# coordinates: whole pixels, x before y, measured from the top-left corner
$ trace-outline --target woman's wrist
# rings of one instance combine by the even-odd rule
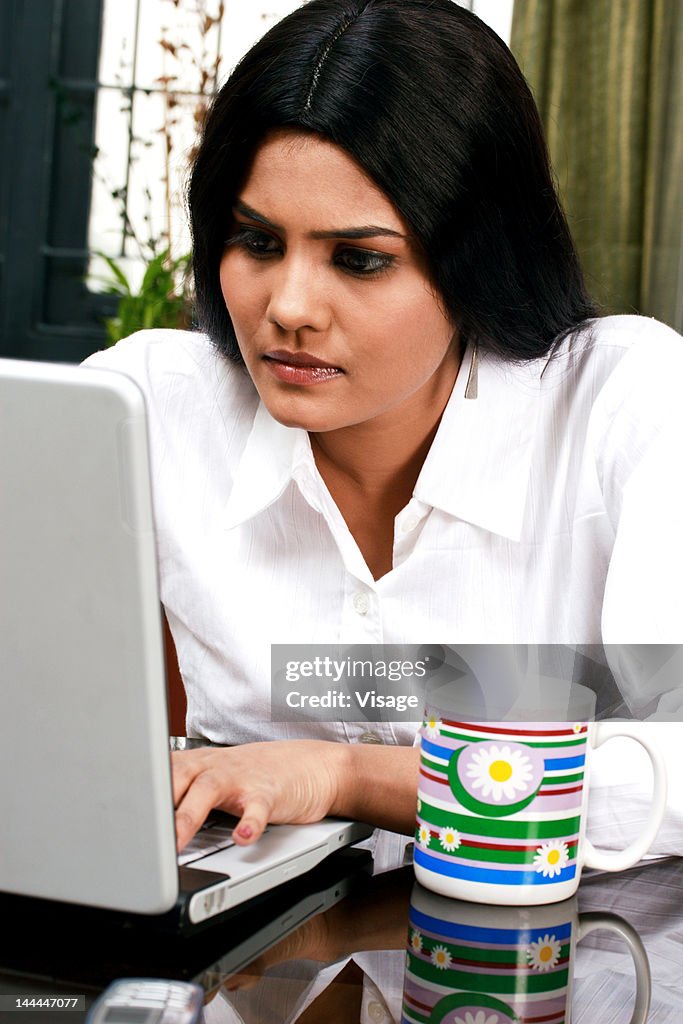
[[[418,774],[419,752],[414,747],[384,746],[356,743],[331,743],[328,764],[334,780],[334,796],[329,815],[363,821],[376,826],[410,835],[414,829]]]
[[[330,741],[325,744],[326,748],[326,762],[331,784],[332,800],[329,812],[329,816],[344,818],[353,818],[352,810],[355,800],[353,789],[353,782],[355,769],[352,744],[341,742]]]

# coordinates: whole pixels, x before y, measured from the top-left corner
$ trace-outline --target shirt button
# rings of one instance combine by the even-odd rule
[[[358,736],[358,742],[365,744],[380,744],[380,745],[384,743],[383,739],[376,733],[367,731]]]
[[[367,614],[369,606],[369,599],[367,593],[359,592],[353,596],[353,606],[356,612],[361,615]]]
[[[376,1022],[387,1020],[387,1013],[384,1007],[378,1001],[371,1001],[368,1005],[368,1015],[371,1021]]]
[[[402,532],[406,534],[413,531],[417,526],[419,522],[418,517],[414,516],[409,516],[403,521],[402,528]]]

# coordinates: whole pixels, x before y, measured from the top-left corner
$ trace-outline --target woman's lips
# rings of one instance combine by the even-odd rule
[[[267,352],[263,357],[264,362],[268,369],[278,380],[299,385],[310,385],[326,382],[342,375],[343,371],[339,368],[325,362],[305,352],[289,352],[282,350]]]

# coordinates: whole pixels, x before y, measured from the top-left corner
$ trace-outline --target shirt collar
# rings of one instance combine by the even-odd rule
[[[464,397],[472,367],[472,348],[466,349],[454,387],[413,494],[418,501],[509,539],[520,539],[532,454],[538,419],[541,372],[547,360],[515,365],[486,354],[478,356],[476,399]],[[311,489],[305,484],[316,476],[308,432],[300,428],[288,428],[273,419],[261,401],[235,477],[226,512],[226,528],[231,528],[251,518],[277,501],[291,481],[296,481],[310,500]]]
[[[309,437],[304,429],[286,427],[272,417],[262,402],[259,402],[251,431],[237,469],[226,511],[226,527],[230,529],[253,517],[270,506],[283,494],[289,483],[299,475],[298,469],[309,464],[312,469],[313,460]]]
[[[463,359],[454,388],[415,488],[415,498],[426,505],[438,508],[451,515],[513,540],[520,540],[533,448],[538,422],[541,371],[546,363],[545,359],[517,365],[488,354],[478,354],[477,398],[464,397],[474,354],[469,347]]]

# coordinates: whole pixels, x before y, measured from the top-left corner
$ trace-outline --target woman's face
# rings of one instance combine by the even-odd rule
[[[257,151],[245,183],[235,203],[231,228],[220,268],[221,287],[244,361],[263,402],[276,420],[314,432],[334,430],[363,423],[411,422],[444,409],[460,363],[453,327],[427,277],[424,262],[403,221],[390,202],[344,150],[321,138],[286,129],[269,137]]]

